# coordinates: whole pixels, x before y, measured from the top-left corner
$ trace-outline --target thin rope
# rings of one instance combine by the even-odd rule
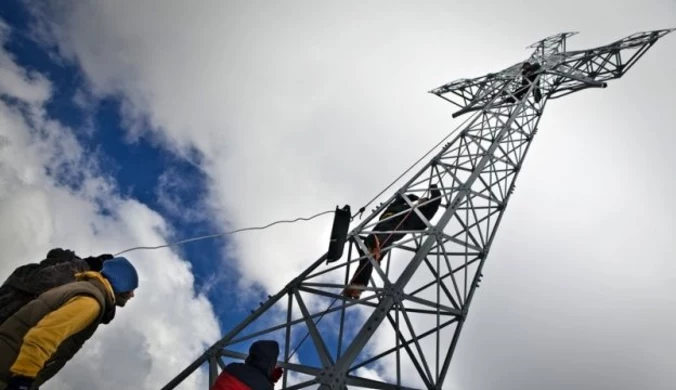
[[[261,227],[252,227],[239,229],[228,232],[200,236],[168,244],[151,247],[143,246],[133,247],[114,254],[116,257],[122,254],[137,250],[151,250],[180,245],[191,242],[233,234],[244,231],[259,230],[266,229],[280,223],[292,223],[303,220],[308,221],[323,215],[336,212],[333,210],[328,210],[306,218],[300,217],[293,220],[279,220]],[[425,158],[469,121],[474,116],[469,116],[459,125],[428,151],[368,202],[363,206],[352,216],[352,220],[359,214],[363,213],[366,208],[409,172]],[[316,327],[323,318],[333,306],[340,297],[339,294],[329,306],[320,316],[314,324]],[[416,207],[412,207],[386,239],[385,242],[393,235],[396,230],[408,217],[413,212]],[[287,359],[292,358],[310,334],[308,331],[300,342],[292,352]],[[359,268],[353,278],[363,271]]]
[[[453,135],[463,126],[478,113],[474,115],[470,115],[460,124],[439,142],[435,145],[400,175],[395,179],[386,187],[382,191],[376,195],[367,203],[356,212],[352,217],[353,220],[357,215],[363,214],[366,208],[390,188],[403,177],[407,174],[417,165],[440,145]]]
[[[315,326],[319,325],[319,323],[323,318],[331,309],[335,303],[340,297],[340,296],[341,295],[337,296],[329,306],[320,316],[314,324],[314,326]],[[287,362],[290,361],[297,351],[299,349],[310,334],[310,333],[309,329],[308,331],[303,338],[295,348],[292,352],[287,359]]]
[[[129,248],[115,254],[113,255],[116,257],[122,254],[137,250],[151,250],[163,248],[180,245],[187,243],[206,239],[210,238],[214,238],[246,231],[259,230],[263,230],[280,223],[294,223],[300,221],[309,221],[323,215],[336,212],[334,210],[328,210],[309,217],[301,217],[291,220],[279,220],[266,225],[265,226],[244,228],[222,233],[212,234],[191,238],[168,244],[156,246],[140,246]]]

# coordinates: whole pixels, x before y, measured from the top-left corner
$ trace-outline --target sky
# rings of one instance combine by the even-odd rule
[[[426,91],[453,80],[498,71],[529,56],[528,44],[561,31],[580,31],[568,41],[571,50],[598,46],[639,31],[676,27],[676,3],[667,0],[570,2],[525,1],[423,2],[326,2],[292,1],[280,3],[208,1],[9,1],[0,4],[0,221],[0,244],[4,249],[0,278],[4,279],[17,265],[40,260],[51,247],[68,247],[83,255],[114,252],[137,245],[157,245],[183,238],[314,214],[343,204],[362,205],[463,120],[451,118],[454,108]],[[676,79],[671,71],[676,57],[676,35],[661,39],[626,76],[601,90],[588,90],[549,103],[484,269],[484,278],[470,309],[445,389],[670,389],[676,381],[673,363],[676,292],[674,183],[676,160],[672,152]],[[139,251],[128,254],[142,277],[138,295],[109,326],[102,327],[70,364],[45,389],[94,388],[159,388],[240,320],[266,296],[280,289],[326,250],[331,217],[157,251]],[[206,389],[202,371],[180,388]]]

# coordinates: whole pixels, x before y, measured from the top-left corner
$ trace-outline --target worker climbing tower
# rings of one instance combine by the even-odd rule
[[[567,39],[576,33],[563,33],[546,38],[530,46],[534,51],[526,61],[478,78],[457,80],[430,91],[458,107],[453,117],[467,114],[467,119],[457,134],[396,192],[376,208],[348,233],[344,252],[334,246],[279,292],[271,297],[163,388],[172,390],[198,369],[208,368],[210,384],[227,362],[245,359],[250,344],[257,339],[276,339],[281,347],[279,365],[285,369],[281,389],[317,388],[326,389],[362,388],[385,389],[441,389],[482,274],[491,247],[547,102],[587,88],[605,88],[608,80],[622,77],[657,40],[675,29],[638,33],[604,46],[586,50],[567,51]]]

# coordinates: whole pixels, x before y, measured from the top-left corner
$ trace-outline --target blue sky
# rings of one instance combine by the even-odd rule
[[[52,83],[52,95],[44,104],[47,115],[70,129],[87,155],[95,161],[97,174],[112,178],[120,197],[137,200],[161,215],[171,227],[171,233],[165,237],[168,242],[225,231],[218,220],[211,218],[205,199],[208,177],[199,166],[202,157],[198,150],[192,149],[187,153],[189,161],[166,148],[145,129],[136,130],[141,135],[130,138],[122,116],[121,100],[117,96],[93,97],[87,79],[77,64],[59,55],[55,48],[34,40],[34,19],[22,2],[11,1],[0,4],[0,17],[12,28],[5,50],[13,56],[17,64],[28,71],[40,72]],[[241,277],[237,268],[221,259],[232,255],[227,252],[228,237],[223,237],[190,243],[173,249],[192,265],[192,272],[195,277],[194,288],[197,294],[206,293],[222,329],[230,329],[246,317],[266,296],[260,285],[249,286],[245,293],[233,290]],[[46,166],[47,173],[60,185],[77,190],[82,184],[82,180],[62,179],[58,170]],[[102,204],[98,211],[103,215],[109,215],[110,211]],[[308,345],[298,350],[298,357],[303,358]],[[151,255],[161,260],[163,249]],[[157,242],[145,242],[140,245],[155,245]],[[123,248],[110,248],[108,252],[115,252]],[[57,245],[68,247],[67,241]]]

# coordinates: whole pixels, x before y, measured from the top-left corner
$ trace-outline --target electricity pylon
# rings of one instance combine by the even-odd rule
[[[454,115],[470,114],[463,129],[385,202],[376,208],[348,234],[347,258],[328,262],[326,253],[228,333],[167,385],[163,389],[172,389],[201,366],[207,364],[211,384],[227,361],[245,359],[249,344],[256,339],[277,339],[281,346],[279,365],[285,369],[282,386],[287,389],[316,388],[326,389],[363,388],[385,389],[442,388],[470,305],[479,283],[487,257],[547,101],[588,88],[606,87],[606,81],[622,77],[657,40],[675,29],[637,33],[602,47],[567,52],[567,39],[576,33],[563,33],[546,38],[530,46],[534,51],[527,60],[493,74],[452,82],[430,91],[460,108]],[[348,298],[342,293],[354,274],[360,261],[372,265],[373,272],[359,297]],[[373,234],[379,222],[400,221],[417,216],[424,224],[413,230],[403,230],[398,226],[383,230],[381,224],[376,232],[384,245],[374,251]],[[441,199],[441,207],[429,221],[421,211],[424,205]],[[406,202],[408,209],[384,216],[383,211],[396,199]],[[429,184],[437,184],[438,196],[431,195]],[[402,194],[417,194],[421,200],[405,198]]]

